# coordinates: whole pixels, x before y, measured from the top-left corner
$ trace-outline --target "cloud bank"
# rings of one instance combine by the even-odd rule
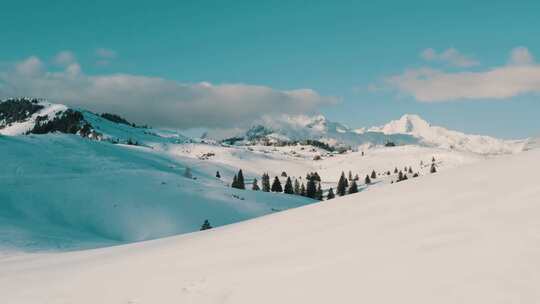
[[[46,64],[34,56],[18,63],[6,71],[0,71],[0,98],[19,96],[28,96],[44,98],[56,102],[97,112],[110,112],[119,114],[138,123],[143,123],[161,127],[186,128],[206,127],[211,128],[231,128],[243,126],[265,115],[314,113],[321,106],[336,103],[336,98],[322,96],[310,89],[303,89],[283,91],[264,86],[240,84],[180,83],[176,81],[155,77],[125,74],[97,75],[85,75],[79,64],[72,60],[65,54],[59,54],[56,58],[65,65],[65,69],[59,72],[46,71]]]
[[[455,48],[450,48],[439,53],[431,47],[422,51],[420,55],[424,60],[429,61],[442,62],[447,64],[451,66],[460,67],[470,67],[474,66],[479,65],[478,61],[462,54]]]
[[[532,55],[527,48],[519,47],[512,50],[507,64],[484,71],[474,72],[446,72],[438,69],[428,68],[410,69],[401,74],[387,78],[385,82],[398,92],[413,96],[419,102],[442,102],[460,100],[505,99],[523,94],[540,92],[540,65],[536,64]]]

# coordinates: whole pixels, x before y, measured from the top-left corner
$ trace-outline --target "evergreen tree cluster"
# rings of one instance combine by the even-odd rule
[[[231,185],[232,188],[241,189],[245,189],[245,184],[242,170],[240,169],[238,173],[234,175]]]

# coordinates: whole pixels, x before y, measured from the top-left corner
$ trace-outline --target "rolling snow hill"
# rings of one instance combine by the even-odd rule
[[[0,259],[0,292],[3,302],[12,303],[284,303],[538,303],[540,299],[540,221],[540,191],[537,176],[540,171],[540,150],[535,149],[516,155],[500,157],[390,186],[374,188],[364,192],[207,231],[163,239],[101,249],[65,253],[13,255]]]
[[[208,164],[198,160],[179,157],[173,158],[155,151],[151,147],[122,145],[84,139],[74,135],[58,134],[49,134],[37,136],[0,137],[0,158],[4,162],[0,171],[0,250],[49,250],[89,248],[149,239],[198,230],[205,219],[209,219],[212,225],[218,226],[313,202],[305,197],[232,189],[226,185],[237,168],[219,164]],[[185,177],[186,166],[191,169],[193,178]],[[216,170],[220,170],[225,178],[219,179],[214,177]]]

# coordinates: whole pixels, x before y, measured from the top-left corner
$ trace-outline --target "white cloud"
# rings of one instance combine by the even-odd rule
[[[422,51],[420,55],[424,60],[429,61],[442,62],[448,64],[452,66],[461,67],[469,67],[478,65],[480,63],[474,59],[461,54],[458,50],[454,48],[450,48],[439,53],[431,47]]]
[[[76,63],[76,58],[73,52],[65,50],[58,53],[54,58],[54,63],[61,66],[67,66],[71,64]]]
[[[52,101],[83,108],[98,112],[111,112],[120,114],[138,123],[145,123],[155,126],[186,128],[201,127],[217,128],[222,127],[228,128],[242,126],[264,115],[287,113],[291,114],[314,113],[320,106],[335,103],[337,98],[320,96],[317,92],[309,89],[289,90],[285,91],[263,86],[240,84],[228,84],[216,85],[208,83],[182,83],[161,78],[124,74],[100,75],[85,75],[78,64],[69,64],[64,72],[49,72],[41,70],[40,61],[37,57],[30,57],[14,70],[0,72],[0,98],[15,96],[32,96],[46,98]],[[19,73],[21,69],[26,73]]]
[[[114,50],[103,48],[97,48],[95,52],[97,56],[103,58],[108,59],[112,59],[116,58],[117,54]]]
[[[43,67],[43,63],[42,62],[39,58],[35,56],[31,56],[25,60],[16,64],[15,69],[18,74],[25,76],[33,76],[38,74],[42,71]]]
[[[506,99],[522,94],[540,92],[540,65],[533,64],[532,57],[526,48],[517,48],[511,51],[509,64],[484,71],[476,72],[461,72],[451,73],[429,68],[413,69],[387,79],[387,83],[392,87],[403,93],[411,95],[421,102],[441,102],[464,99]]]
[[[523,47],[515,47],[511,52],[510,58],[509,60],[509,64],[514,65],[530,65],[534,63],[534,58],[527,48]]]

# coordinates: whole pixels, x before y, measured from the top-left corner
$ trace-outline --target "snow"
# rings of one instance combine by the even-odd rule
[[[540,221],[540,191],[537,176],[540,171],[540,150],[534,149],[523,153],[481,161],[397,184],[378,187],[356,194],[202,232],[126,245],[65,253],[44,253],[8,255],[0,258],[0,293],[3,303],[307,303],[537,303],[540,299]]]
[[[423,143],[446,149],[453,149],[483,154],[509,154],[519,152],[523,150],[525,141],[521,140],[504,140],[493,138],[488,136],[470,135],[436,126],[433,126],[419,116],[411,114],[405,114],[398,120],[393,121],[381,127],[373,127],[369,131],[378,132],[382,132],[389,135],[396,134],[407,134],[420,139]]]
[[[0,128],[0,135],[14,136],[19,135],[23,135],[30,131],[34,128],[37,117],[47,117],[47,120],[53,119],[57,113],[63,112],[68,109],[65,105],[58,104],[54,104],[44,101],[40,101],[38,104],[44,107],[44,108],[30,116],[27,120],[13,123],[4,127],[5,128]]]
[[[226,186],[227,181],[215,178],[215,170],[220,170],[224,176],[231,176],[238,168],[186,158],[171,158],[148,147],[119,145],[85,139],[74,135],[50,134],[41,136],[0,137],[0,158],[3,162],[0,174],[0,251],[6,248],[17,250],[56,250],[89,248],[149,239],[198,230],[205,219],[209,219],[212,225],[219,226],[310,203],[305,197],[236,190]],[[196,180],[183,177],[186,166],[191,168]]]

